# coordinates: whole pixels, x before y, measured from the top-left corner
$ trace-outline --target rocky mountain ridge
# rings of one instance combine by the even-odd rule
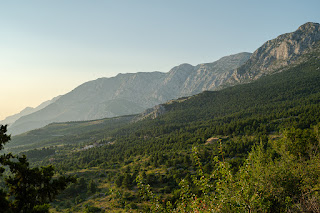
[[[251,54],[249,53],[240,53],[233,55],[224,57],[215,62],[193,66],[189,64],[182,64],[173,68],[168,73],[156,72],[148,72],[121,74],[111,78],[102,78],[84,83],[61,97],[57,101],[38,111],[23,117],[19,119],[9,127],[9,131],[13,134],[19,134],[33,129],[42,127],[50,123],[55,122],[90,120],[132,114],[140,113],[149,108],[172,99],[176,99],[180,97],[194,95],[206,90],[211,90],[221,83],[221,79],[224,79],[224,74],[238,67],[247,61]]]
[[[283,34],[272,40],[266,42],[251,55],[250,53],[241,53],[234,55],[224,57],[217,61],[212,63],[201,64],[194,66],[187,64],[182,64],[173,68],[167,73],[156,72],[120,74],[111,78],[103,78],[85,83],[63,96],[57,101],[41,110],[21,118],[14,123],[9,129],[13,134],[17,134],[55,122],[73,121],[99,119],[101,118],[140,113],[149,108],[172,99],[194,95],[207,90],[216,90],[233,85],[250,82],[264,76],[279,72],[292,65],[296,65],[303,62],[314,49],[320,41],[320,24],[308,22],[298,28],[295,32]],[[145,112],[147,117],[153,117],[158,115],[159,108],[155,107],[156,112],[150,111]]]
[[[294,32],[281,35],[274,39],[270,40],[266,42],[252,54],[249,60],[243,65],[233,71],[230,78],[225,81],[228,86],[242,83],[246,83],[259,78],[262,76],[274,73],[279,71],[283,68],[289,65],[293,65],[297,63],[301,63],[299,57],[307,53],[312,50],[313,46],[320,40],[320,24],[316,23],[309,22],[299,27],[299,28]]]
[[[216,77],[220,78],[220,81],[215,81],[217,84],[207,87],[210,90],[217,90],[238,84],[251,82],[261,77],[286,70],[293,66],[298,65],[306,61],[312,57],[316,57],[320,52],[320,24],[309,22],[298,28],[295,32],[283,34],[272,40],[266,42],[252,54],[249,60],[241,66],[235,69],[230,72],[226,72],[221,75],[216,75]],[[165,111],[161,104],[144,112],[139,118],[155,118],[165,112]],[[170,102],[166,103],[170,105]]]

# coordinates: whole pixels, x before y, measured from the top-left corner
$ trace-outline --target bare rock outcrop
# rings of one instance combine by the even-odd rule
[[[295,32],[289,33],[284,34],[277,37],[276,39],[270,40],[265,43],[252,54],[250,58],[245,64],[234,70],[230,78],[226,81],[228,85],[232,85],[240,83],[246,83],[259,78],[262,76],[274,73],[289,65],[296,63],[301,55],[302,55],[309,51],[320,39],[320,24],[316,23],[308,22],[298,28]]]

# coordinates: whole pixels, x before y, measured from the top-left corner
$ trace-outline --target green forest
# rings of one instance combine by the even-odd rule
[[[11,152],[18,156],[27,156],[33,168],[52,168],[51,181],[61,177],[66,181],[65,186],[60,188],[62,192],[53,199],[38,204],[48,204],[51,212],[319,212],[320,206],[320,83],[320,61],[318,55],[314,55],[304,62],[279,73],[261,78],[251,83],[239,85],[218,91],[207,91],[191,97],[183,98],[163,104],[166,112],[154,119],[148,118],[140,120],[134,115],[92,121],[57,123],[13,137],[11,142],[5,144],[3,153]],[[2,186],[4,192],[12,189],[6,185],[8,177],[13,177],[12,171],[3,173]],[[13,195],[10,199],[19,199]]]

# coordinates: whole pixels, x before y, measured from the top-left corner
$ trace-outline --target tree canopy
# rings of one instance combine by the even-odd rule
[[[54,168],[50,165],[48,166],[31,168],[25,155],[19,156],[10,153],[0,155],[0,175],[3,176],[5,174],[4,180],[6,187],[0,189],[0,208],[2,212],[14,213],[19,212],[27,213],[32,212],[49,212],[49,207],[48,203],[51,202],[56,195],[67,187],[68,183],[76,181],[73,177],[67,177],[61,176],[57,178],[54,178]],[[5,144],[10,141],[10,135],[6,135],[7,129],[7,125],[0,125],[0,149],[2,149]]]

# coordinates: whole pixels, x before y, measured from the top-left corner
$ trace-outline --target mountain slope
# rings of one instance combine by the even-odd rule
[[[308,22],[298,28],[295,32],[289,33],[284,34],[277,37],[276,39],[270,40],[265,43],[252,54],[250,58],[245,64],[234,70],[230,78],[226,81],[228,85],[232,85],[240,83],[246,83],[259,78],[260,76],[271,74],[278,71],[290,64],[294,64],[301,61],[298,60],[301,55],[305,54],[312,49],[314,44],[320,40],[320,24],[316,23]]]
[[[120,74],[112,78],[104,78],[94,81],[88,82],[78,87],[69,93],[61,97],[60,100],[42,110],[17,120],[11,127],[10,131],[14,134],[18,134],[32,129],[41,127],[52,122],[71,121],[97,119],[129,114],[139,113],[148,108],[161,103],[184,96],[194,95],[206,90],[214,90],[242,83],[247,83],[266,75],[273,74],[284,70],[290,65],[297,65],[305,62],[305,56],[312,52],[316,44],[320,39],[320,24],[310,22],[301,26],[294,32],[281,35],[274,39],[267,42],[259,48],[251,55],[248,53],[242,53],[222,58],[216,62],[194,66],[187,64],[183,64],[173,68],[167,73],[154,72],[150,73]]]
[[[200,64],[194,67],[190,65],[186,64],[181,65],[172,69],[167,75],[161,86],[155,93],[157,94],[161,93],[170,94],[174,93],[173,98],[167,98],[167,100],[176,98],[186,96],[197,94],[203,91],[216,89],[223,81],[226,77],[226,73],[227,73],[243,64],[247,61],[251,54],[249,53],[241,53],[233,55],[224,57],[215,62],[211,63]]]
[[[114,212],[115,208],[127,211],[129,202],[136,204],[140,203],[141,195],[137,190],[137,174],[143,175],[143,183],[151,185],[152,189],[160,196],[175,203],[177,191],[181,191],[181,180],[200,180],[200,177],[212,177],[217,174],[217,159],[230,166],[230,174],[246,168],[249,162],[255,171],[255,176],[249,176],[259,181],[252,185],[261,187],[265,182],[260,179],[266,176],[269,184],[274,184],[271,190],[286,186],[291,197],[293,181],[297,190],[301,185],[301,173],[312,187],[318,183],[320,173],[318,169],[320,155],[314,155],[318,148],[320,113],[320,48],[316,48],[311,55],[305,55],[304,62],[294,66],[290,66],[282,72],[262,77],[251,83],[243,84],[217,91],[208,91],[188,98],[167,102],[154,110],[165,110],[165,113],[135,122],[132,116],[91,121],[51,124],[43,128],[13,137],[11,142],[5,146],[15,152],[23,151],[35,165],[44,165],[53,164],[58,173],[76,175],[87,183],[95,181],[99,190],[95,195],[88,191],[86,186],[75,185],[65,194],[52,204],[59,212],[67,206],[65,201],[78,204],[78,211],[83,212],[84,205],[93,203],[109,212]],[[267,155],[259,155],[253,159],[249,153],[252,147],[262,147],[261,152],[268,150]],[[277,193],[274,197],[286,204],[288,195],[280,198]],[[275,160],[264,164],[266,169],[258,169],[266,159]],[[202,169],[198,179],[196,175],[197,164]],[[126,197],[114,196],[113,191],[123,194],[127,193]],[[292,178],[292,168],[297,168],[296,178]],[[134,210],[141,213],[142,207],[135,205]],[[285,161],[278,161],[281,155],[288,156]],[[126,205],[116,206],[112,204],[126,201]],[[274,174],[274,163],[281,165]],[[188,184],[196,191],[197,184]],[[239,177],[243,182],[243,176],[237,174],[233,177]],[[281,152],[270,152],[273,147]],[[191,150],[194,146],[198,147],[192,154]],[[271,208],[270,212],[282,212]],[[81,200],[74,202],[81,194]],[[282,135],[278,132],[286,128]],[[240,184],[239,192],[244,191]],[[273,205],[279,207],[277,200]],[[309,160],[305,163],[301,164],[304,159]],[[283,178],[279,178],[279,174],[284,174]],[[234,180],[229,182],[234,186]],[[280,185],[277,180],[282,180]],[[284,139],[288,142],[283,144]]]
[[[155,112],[160,109],[164,113],[160,113],[156,116],[145,116],[153,112],[144,113],[136,117],[145,118],[136,120],[131,116],[95,121],[74,122],[48,125],[47,127],[29,132],[18,136],[14,136],[11,143],[6,146],[9,148],[25,146],[35,148],[36,144],[44,144],[48,146],[56,144],[67,144],[88,141],[94,142],[108,137],[111,141],[117,141],[114,146],[108,148],[117,150],[118,155],[131,149],[138,150],[146,150],[146,146],[153,144],[148,150],[159,151],[167,147],[179,146],[183,147],[196,138],[203,142],[213,135],[233,135],[252,134],[256,132],[270,132],[277,131],[284,127],[293,126],[301,128],[305,128],[320,122],[320,41],[311,55],[305,58],[305,62],[298,65],[288,67],[285,71],[273,75],[265,76],[251,83],[231,87],[218,91],[209,91],[184,99],[172,101],[155,108]],[[64,135],[58,140],[51,135]],[[111,127],[116,124],[116,127]]]
[[[46,101],[42,103],[38,106],[34,108],[30,107],[27,107],[20,112],[16,114],[6,117],[4,120],[0,121],[0,124],[6,125],[10,125],[16,121],[20,118],[22,117],[30,114],[40,110],[44,108],[52,103],[53,103],[61,97],[59,96],[56,97],[50,100]]]
[[[76,88],[72,91],[62,96],[59,100],[39,111],[23,117],[16,121],[9,129],[10,133],[15,134],[19,134],[29,130],[41,127],[53,122],[89,120],[139,113],[148,108],[166,101],[184,96],[196,94],[206,90],[213,89],[223,75],[241,65],[250,57],[251,53],[241,53],[225,57],[215,62],[196,66],[185,64],[175,67],[167,73],[156,72],[120,74],[111,78],[102,78],[85,83]]]
[[[261,193],[262,196],[273,196],[271,200],[275,207],[283,206],[283,210],[279,211],[272,207],[267,212],[285,212],[288,196],[298,196],[300,192],[302,173],[306,184],[310,182],[310,188],[317,185],[319,177],[319,155],[314,155],[318,149],[319,123],[314,129],[312,125],[320,122],[320,51],[313,51],[301,64],[289,67],[282,72],[263,77],[251,83],[239,85],[218,91],[209,91],[190,97],[160,105],[167,111],[154,119],[146,119],[133,123],[119,121],[118,126],[112,130],[114,118],[88,122],[74,122],[55,124],[14,137],[9,146],[16,146],[15,152],[20,148],[29,148],[38,146],[39,150],[31,150],[23,152],[38,165],[53,164],[59,173],[75,174],[87,183],[94,181],[98,185],[99,191],[92,195],[85,185],[75,185],[52,205],[60,212],[71,205],[61,205],[69,202],[78,204],[78,211],[82,213],[85,205],[94,203],[95,207],[100,207],[109,212],[131,208],[128,203],[137,204],[132,211],[141,212],[143,207],[139,205],[141,196],[137,190],[137,174],[143,176],[143,183],[149,184],[154,192],[168,201],[175,203],[178,190],[185,196],[180,180],[184,179],[195,192],[198,185],[192,184],[191,180],[200,180],[200,177],[219,177],[219,181],[225,179],[225,168],[242,182],[244,178],[238,173],[249,166],[253,168],[247,177],[250,181],[254,193],[257,186],[264,186],[266,179],[272,190],[286,187],[285,196],[278,197],[283,194],[283,190],[276,190],[278,194],[270,193]],[[247,157],[252,147],[258,147],[259,155]],[[235,196],[229,191],[234,191],[235,179],[226,179],[233,186],[227,192],[231,197]],[[290,128],[283,132],[283,136],[277,132],[284,128]],[[197,163],[202,172],[197,177]],[[228,167],[220,167],[218,159]],[[127,203],[120,206],[113,205],[117,202]],[[243,191],[243,185],[239,185],[239,194]],[[282,155],[287,156],[284,161],[279,161]],[[210,196],[215,198],[216,187]],[[186,206],[194,201],[186,201]],[[274,164],[282,165],[275,169]],[[279,205],[279,200],[286,205]],[[198,148],[190,152],[194,146]],[[198,199],[204,198],[197,194]],[[126,196],[120,198],[120,193]],[[43,145],[47,149],[40,149]],[[303,164],[304,159],[309,160]],[[257,195],[253,193],[254,200]],[[292,174],[292,169],[297,170]],[[72,206],[72,211],[77,207]],[[81,194],[81,200],[77,199]]]

